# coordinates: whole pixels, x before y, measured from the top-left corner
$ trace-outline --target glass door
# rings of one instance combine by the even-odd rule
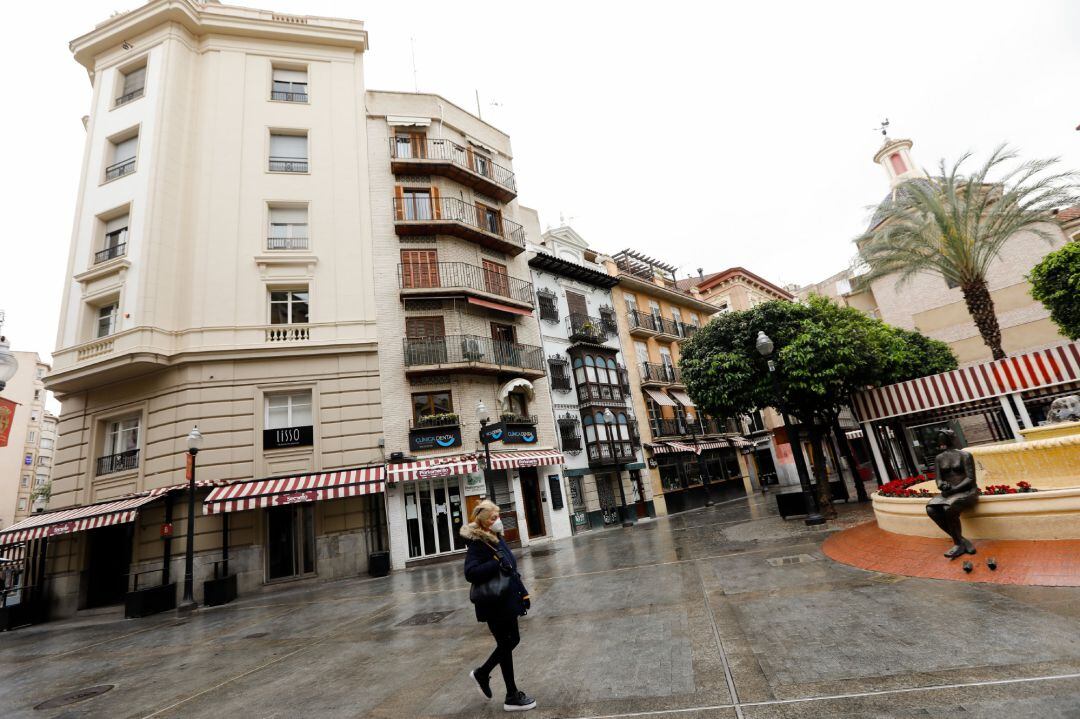
[[[464,549],[465,543],[459,532],[464,521],[464,502],[458,476],[449,478],[417,482],[404,495],[409,552],[409,558],[434,556]]]
[[[272,580],[307,575],[315,572],[314,504],[306,503],[301,505],[272,507],[267,509],[267,537],[266,541],[267,553],[267,579]]]

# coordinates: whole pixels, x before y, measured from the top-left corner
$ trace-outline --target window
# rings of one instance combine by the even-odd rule
[[[37,370],[36,375],[37,379],[43,379],[47,370],[43,367],[38,367]]]
[[[638,307],[637,303],[636,296],[629,294],[624,294],[624,299],[628,313],[632,314],[638,312]]]
[[[485,284],[485,288],[487,292],[504,297],[510,297],[508,271],[506,265],[487,260],[482,261]]]
[[[550,384],[552,389],[562,391],[568,391],[572,388],[568,371],[568,364],[564,359],[554,358],[548,359]]]
[[[899,152],[895,152],[890,155],[889,158],[894,174],[899,175],[903,174],[907,169],[904,161]]]
[[[30,479],[31,479],[30,475],[23,475],[21,481],[21,487],[28,488],[30,485]]]
[[[651,313],[655,318],[660,319],[662,316],[661,308],[658,302],[650,299],[649,304]]]
[[[49,478],[47,474],[36,474],[35,487],[42,487],[48,482]]]
[[[666,367],[670,368],[674,367],[674,362],[669,348],[665,346],[660,346],[659,351],[662,364]]]
[[[426,158],[426,135],[422,133],[416,133],[400,131],[395,133],[394,144],[394,157],[399,159]]]
[[[120,106],[139,98],[143,95],[145,85],[146,65],[121,72],[122,78],[120,93],[115,102],[115,106]]]
[[[729,301],[725,299],[717,303],[718,313],[728,313],[731,311]]]
[[[25,511],[27,506],[27,502],[26,498],[20,498],[18,501],[18,511]]]
[[[95,331],[95,337],[100,338],[108,336],[115,333],[118,310],[118,304],[114,303],[98,307]]]
[[[699,318],[697,314],[691,312],[690,317],[690,324],[694,327],[699,327]]]
[[[506,414],[512,415],[516,419],[526,419],[529,417],[528,410],[528,399],[526,393],[519,391],[513,391],[508,394],[506,400],[508,408]]]
[[[684,334],[680,309],[672,307],[671,311],[672,315],[672,319],[675,325],[675,330],[678,335],[681,336]]]
[[[558,322],[559,318],[559,313],[557,300],[557,296],[549,292],[541,290],[538,294],[539,315],[541,320],[552,322]]]
[[[105,455],[115,455],[137,450],[139,445],[140,418],[135,417],[109,422],[107,426],[105,448]]]
[[[40,400],[41,390],[35,389],[34,392],[34,400]]]
[[[138,133],[129,137],[110,141],[111,147],[111,163],[106,167],[105,174],[106,181],[116,179],[132,173],[136,170],[136,157],[138,142]]]
[[[27,433],[27,444],[33,444],[36,438],[36,433],[32,430]],[[35,392],[35,399],[36,397],[36,391]]]
[[[502,227],[501,212],[494,208],[488,207],[478,203],[477,208],[482,228],[490,233],[498,235],[502,235]]]
[[[125,213],[112,219],[106,221],[104,225],[104,236],[101,250],[95,254],[95,264],[126,255],[126,249],[129,221],[129,215]]]
[[[587,302],[586,297],[580,293],[566,290],[565,295],[568,307],[569,314],[573,315],[588,316]]]
[[[272,71],[272,83],[271,100],[305,103],[308,101],[307,74],[306,70],[297,70],[274,67]]]
[[[39,456],[37,462],[38,466],[44,466],[46,467],[51,466],[51,459],[46,456]]]
[[[429,316],[427,317],[414,317],[406,318],[406,337],[413,338],[445,337],[444,317],[438,316]]]
[[[312,425],[312,403],[310,390],[297,392],[266,395],[266,429],[280,429]]]
[[[308,250],[308,208],[304,206],[270,206],[267,250]]]
[[[271,325],[288,324],[306,324],[309,320],[309,292],[305,289],[300,290],[271,290],[270,295],[270,321]]]
[[[599,316],[601,321],[602,329],[608,334],[613,335],[617,333],[617,326],[615,318],[614,311],[611,307],[601,307],[599,310]]]
[[[403,205],[403,219],[408,220],[428,220],[432,219],[432,211],[433,207],[431,190],[427,189],[409,188],[402,189]]]
[[[439,415],[449,415],[453,413],[452,397],[449,391],[417,393],[412,394],[413,417],[414,423],[418,425],[426,418],[431,417],[428,423],[433,423]],[[453,415],[452,421],[441,422],[447,424],[457,424],[457,416]],[[442,417],[441,420],[450,420],[450,417]]]
[[[270,133],[269,170],[273,172],[300,173],[308,173],[308,139],[306,134],[296,134]]]
[[[471,152],[473,159],[473,170],[479,174],[489,177],[491,176],[491,161],[489,157],[481,152],[475,149]]]
[[[400,254],[401,264],[401,276],[402,288],[434,288],[441,287],[437,250],[401,250]]]
[[[54,446],[54,440],[49,438],[45,438],[43,437],[40,442],[40,449],[52,449]]]

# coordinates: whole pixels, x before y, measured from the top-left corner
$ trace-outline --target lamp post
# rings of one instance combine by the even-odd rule
[[[491,418],[490,413],[482,399],[478,401],[476,409],[476,415],[481,427],[481,437],[484,447],[484,471],[485,487],[488,499],[495,502],[493,488],[490,476],[490,442],[484,431]]]
[[[811,526],[823,524],[825,520],[818,512],[816,502],[813,495],[803,457],[798,425],[790,420],[786,413],[780,412],[781,419],[785,425],[800,481],[806,514],[805,524]],[[759,331],[755,344],[757,350],[768,362],[769,375],[773,385],[776,396],[780,398],[780,386],[775,371],[775,364],[771,356],[774,350],[774,343],[763,331]]]
[[[0,391],[4,390],[7,382],[11,380],[17,372],[18,366],[18,362],[15,356],[10,350],[10,346],[6,337],[0,335]]]
[[[686,413],[686,419],[688,427],[698,460],[699,468],[701,472],[705,490],[705,507],[712,506],[713,502],[711,495],[711,478],[709,474],[707,464],[697,450],[698,443],[696,435],[695,425],[697,418],[692,410],[688,409]]]
[[[198,607],[193,598],[193,563],[195,512],[195,474],[196,456],[203,444],[203,438],[196,425],[185,439],[189,455],[188,464],[188,496],[185,565],[184,592],[181,602],[177,608],[177,612],[190,612]]]
[[[619,491],[620,499],[620,512],[622,520],[620,524],[624,527],[631,527],[635,524],[631,517],[630,512],[627,504],[621,476],[622,466],[615,448],[615,440],[613,433],[618,430],[618,426],[615,415],[610,408],[605,408],[603,415],[605,424],[607,426],[608,438],[612,455],[615,460],[615,467],[616,479]]]

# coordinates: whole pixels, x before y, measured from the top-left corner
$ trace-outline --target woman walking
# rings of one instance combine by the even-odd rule
[[[470,594],[478,622],[486,622],[496,642],[496,648],[482,666],[470,672],[470,676],[486,698],[491,699],[490,675],[497,664],[500,668],[506,688],[505,711],[527,711],[537,706],[535,700],[519,689],[515,682],[512,652],[519,642],[518,617],[526,614],[530,606],[529,596],[517,571],[515,558],[502,536],[503,529],[499,507],[489,500],[483,500],[473,509],[470,523],[462,526],[460,533],[468,545],[464,567],[465,576],[472,586]]]

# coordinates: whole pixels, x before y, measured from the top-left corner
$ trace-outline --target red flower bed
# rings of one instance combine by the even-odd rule
[[[929,490],[922,488],[917,490],[910,488],[914,485],[927,481],[932,481],[935,476],[933,472],[890,481],[881,486],[878,490],[879,495],[887,497],[912,498],[928,498],[934,496]],[[1038,491],[1026,481],[1019,481],[1015,487],[1008,485],[989,485],[979,489],[979,494],[988,495],[998,495],[1033,492]]]
[[[1021,493],[1028,493],[1038,491],[1026,481],[1019,481],[1016,487],[1004,484],[998,485],[987,485],[986,487],[980,488],[979,493],[983,495],[999,495]]]

